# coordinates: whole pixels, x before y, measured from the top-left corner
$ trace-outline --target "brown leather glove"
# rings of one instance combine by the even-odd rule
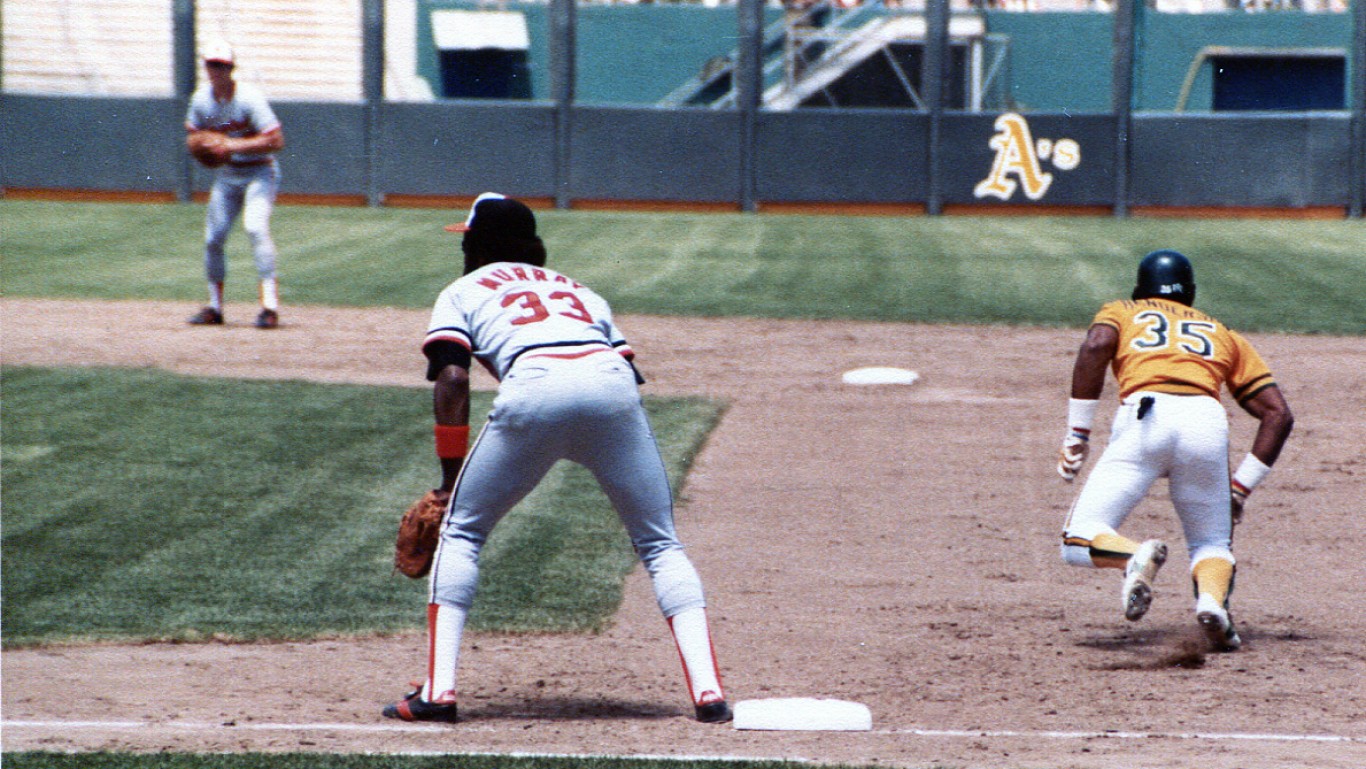
[[[202,165],[208,168],[217,168],[227,162],[231,154],[227,146],[227,137],[223,134],[209,130],[198,130],[187,134],[186,145],[188,152]]]
[[[409,578],[421,578],[429,572],[433,561],[441,526],[450,498],[449,492],[435,489],[426,493],[406,510],[400,521],[395,549],[394,568]]]

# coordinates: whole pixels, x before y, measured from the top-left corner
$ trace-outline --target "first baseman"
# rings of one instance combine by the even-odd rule
[[[1131,300],[1108,302],[1095,317],[1074,363],[1067,429],[1057,468],[1064,480],[1071,482],[1087,458],[1089,437],[1108,365],[1115,372],[1121,402],[1112,424],[1110,440],[1073,505],[1063,532],[1062,556],[1069,565],[1124,569],[1122,597],[1125,617],[1134,622],[1146,614],[1152,599],[1152,582],[1167,556],[1167,545],[1155,538],[1139,543],[1116,532],[1158,477],[1168,477],[1171,498],[1184,530],[1194,587],[1196,617],[1215,651],[1236,651],[1242,644],[1228,611],[1236,562],[1231,550],[1232,529],[1241,519],[1246,498],[1267,475],[1293,427],[1293,415],[1265,362],[1247,341],[1215,319],[1192,308],[1196,288],[1191,262],[1178,252],[1161,249],[1142,259]],[[1240,406],[1260,422],[1251,449],[1230,478],[1227,417],[1218,397],[1225,386]]]
[[[614,506],[651,580],[657,602],[677,644],[696,718],[704,722],[728,722],[731,716],[714,657],[702,583],[675,532],[671,491],[663,462],[641,401],[631,347],[614,323],[608,303],[588,287],[545,266],[546,255],[532,211],[520,202],[492,192],[477,198],[465,222],[446,229],[463,233],[464,274],[437,297],[422,349],[428,361],[427,379],[434,382],[435,444],[442,471],[441,490],[450,494],[429,583],[427,673],[421,687],[382,711],[386,717],[408,720],[455,721],[457,717],[457,668],[463,627],[476,595],[479,553],[499,520],[533,489],[557,460],[567,459],[589,468]],[[471,362],[477,359],[500,383],[492,409],[476,440],[468,448]]]
[[[195,325],[219,325],[223,323],[223,289],[226,270],[224,245],[235,220],[242,215],[260,282],[260,311],[254,325],[268,330],[279,325],[276,265],[277,251],[270,232],[270,219],[280,183],[280,171],[274,154],[283,148],[285,143],[281,124],[259,88],[234,80],[235,55],[228,43],[216,42],[208,46],[202,58],[207,79],[192,96],[186,119],[186,132],[209,130],[226,135],[231,153],[226,163],[216,170],[206,213],[204,261],[209,293],[209,304],[188,320]]]

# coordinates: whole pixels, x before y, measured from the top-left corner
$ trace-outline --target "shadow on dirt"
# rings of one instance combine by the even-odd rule
[[[506,702],[485,701],[468,704],[461,702],[461,720],[498,719],[561,721],[572,721],[604,719],[660,720],[692,715],[682,708],[658,703],[605,698],[550,697],[541,699]]]
[[[1129,658],[1087,665],[1090,669],[1111,671],[1122,670],[1155,670],[1171,668],[1196,669],[1203,667],[1210,652],[1208,643],[1197,628],[1147,627],[1110,635],[1094,635],[1077,642],[1077,646],[1108,653],[1123,654]]]

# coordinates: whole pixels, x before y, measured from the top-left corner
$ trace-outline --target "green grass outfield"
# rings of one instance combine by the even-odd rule
[[[1196,220],[1103,218],[822,216],[544,211],[537,214],[554,266],[600,291],[618,312],[1085,326],[1103,301],[1129,295],[1139,257],[1156,248],[1178,248],[1193,258],[1199,286],[1198,305],[1237,329],[1366,334],[1366,223],[1356,220]],[[198,303],[204,295],[201,261],[202,206],[187,204],[127,204],[0,201],[0,219],[4,220],[3,287],[7,296],[186,300]],[[440,228],[465,212],[416,209],[281,206],[274,217],[283,303],[428,308],[438,291],[459,273],[458,239]],[[229,239],[229,299],[255,299],[254,272],[240,225]]]

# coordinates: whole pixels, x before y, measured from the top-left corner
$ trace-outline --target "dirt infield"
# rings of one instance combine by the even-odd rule
[[[263,645],[118,645],[10,651],[3,655],[4,750],[502,752],[774,757],[899,766],[1092,768],[1200,766],[1206,769],[1366,767],[1366,621],[1360,515],[1366,483],[1366,416],[1361,390],[1366,368],[1366,338],[1251,334],[1276,373],[1299,420],[1291,442],[1236,535],[1240,567],[1234,606],[1246,647],[1237,654],[1204,655],[1197,641],[1182,545],[1158,580],[1155,607],[1140,624],[1122,620],[1118,575],[1063,566],[1056,538],[1073,491],[1053,475],[1077,330],[626,316],[619,320],[639,353],[649,395],[700,394],[731,404],[683,488],[678,524],[708,588],[718,652],[732,700],[811,695],[863,701],[875,716],[872,733],[745,732],[691,721],[675,652],[639,569],[615,624],[599,637],[473,635],[462,664],[464,724],[410,725],[382,720],[377,711],[421,671],[420,635]],[[195,307],[170,303],[90,303],[0,299],[4,364],[149,366],[193,374],[424,386],[418,351],[426,312],[288,308],[277,332],[250,328],[251,307],[231,306],[227,328],[190,328],[182,322]],[[1182,542],[1162,486],[1132,517],[1127,532]],[[922,374],[913,386],[843,386],[839,373],[863,365],[900,365]],[[1237,456],[1248,447],[1253,421],[1240,413],[1233,420]]]

